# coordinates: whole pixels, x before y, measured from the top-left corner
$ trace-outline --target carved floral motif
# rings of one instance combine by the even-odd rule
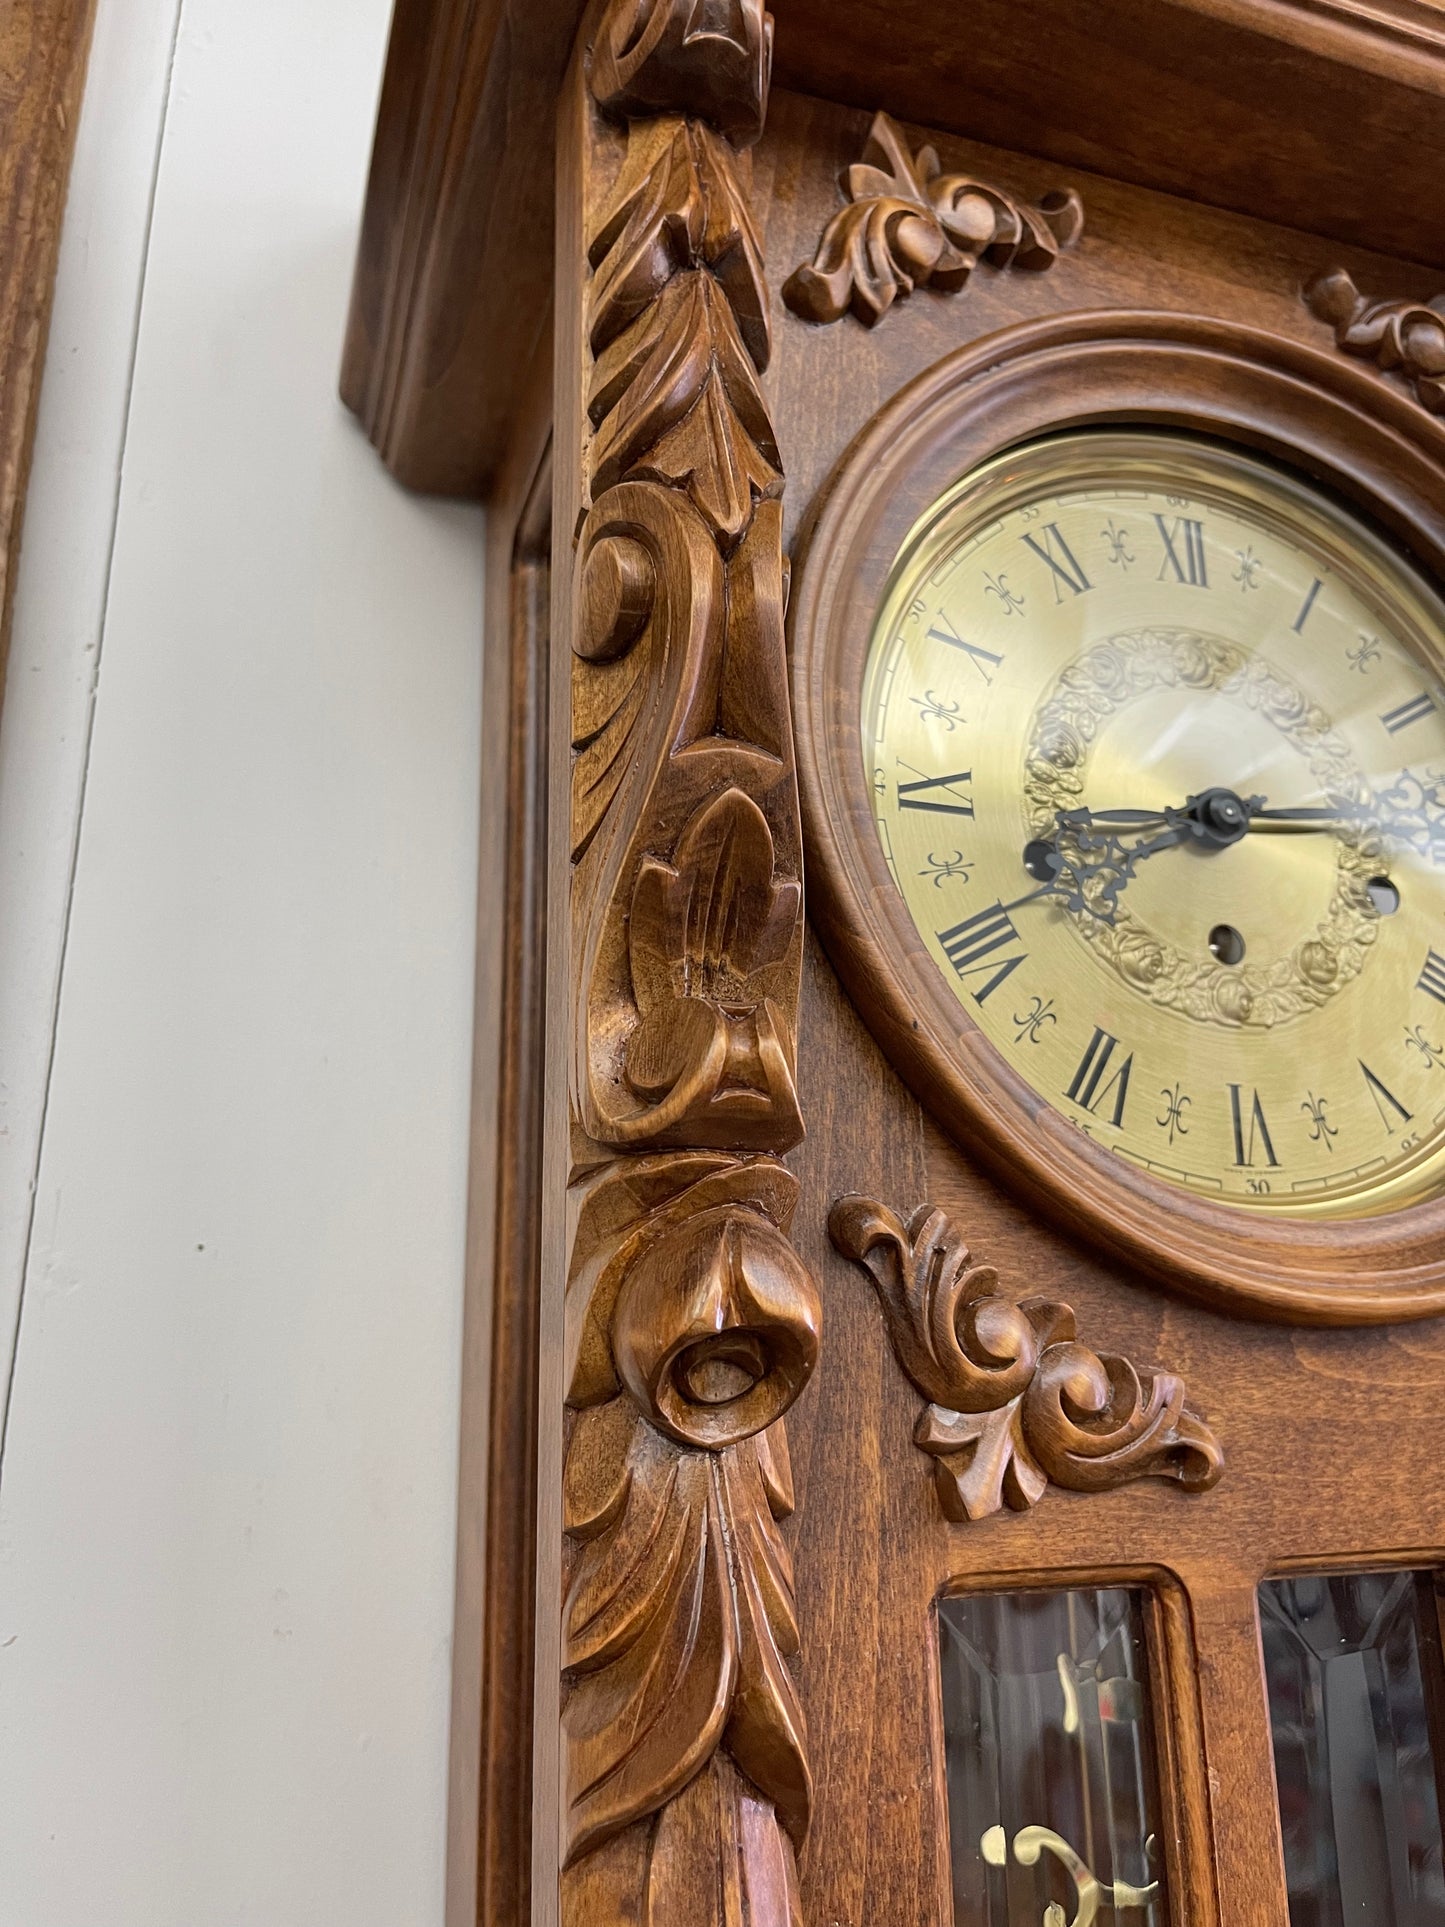
[[[828,1220],[837,1250],[867,1270],[880,1296],[899,1363],[928,1403],[913,1435],[920,1449],[935,1459],[935,1485],[945,1516],[959,1522],[1035,1505],[1051,1484],[1077,1492],[1101,1492],[1147,1476],[1170,1479],[1197,1493],[1214,1486],[1223,1471],[1223,1453],[1208,1426],[1186,1407],[1183,1381],[1164,1371],[1142,1378],[1126,1358],[1096,1354],[1078,1341],[1070,1308],[1037,1298],[1018,1302],[1002,1294],[993,1268],[973,1265],[961,1234],[944,1212],[925,1204],[905,1223],[885,1206],[856,1194],[837,1200]]]
[[[1083,204],[1072,190],[1053,191],[1036,208],[989,184],[964,175],[945,175],[931,145],[911,156],[901,128],[881,112],[873,120],[863,162],[848,167],[840,180],[850,203],[829,222],[812,264],[800,266],[783,286],[784,302],[804,319],[822,323],[837,321],[849,307],[863,324],[873,326],[899,296],[925,285],[948,291],[961,289],[981,258],[997,268],[1047,269],[1082,234]]]
[[[799,1927],[795,1862],[812,1803],[803,1714],[788,1663],[799,1651],[789,1555],[778,1526],[793,1507],[784,1418],[815,1368],[820,1316],[817,1288],[789,1238],[797,1184],[777,1158],[803,1136],[795,1089],[795,1033],[802,946],[801,840],[785,664],[780,456],[759,379],[770,352],[767,287],[734,147],[762,128],[772,27],[758,0],[613,0],[594,42],[589,82],[600,109],[627,120],[627,156],[589,245],[587,511],[577,537],[572,722],[573,1113],[579,1154],[565,1326],[569,1433],[563,1481],[569,1570],[564,1611],[565,1865],[562,1904],[565,1927]]]
[[[567,1298],[568,1403],[578,1414],[567,1454],[563,1520],[577,1547],[564,1608],[568,1866],[662,1809],[668,1810],[643,1858],[653,1917],[672,1919],[680,1899],[667,1891],[679,1838],[688,1838],[687,1896],[719,1890],[733,1854],[743,1892],[792,1891],[792,1849],[805,1836],[811,1793],[801,1710],[786,1661],[798,1651],[790,1561],[776,1524],[793,1509],[786,1437],[781,1421],[816,1363],[820,1309],[813,1280],[787,1238],[797,1183],[778,1162],[693,1152],[615,1161],[584,1188]],[[683,1813],[669,1805],[706,1769],[712,1778]],[[770,1805],[787,1838],[784,1845],[763,1822]],[[589,1922],[609,1919],[591,1888]],[[632,1851],[622,1855],[624,1889],[634,1873]],[[786,1922],[788,1915],[755,1911],[751,1919]]]
[[[719,128],[739,147],[756,139],[761,132],[771,71],[773,23],[761,0],[616,0],[608,9],[592,57],[590,80],[594,97],[605,111],[634,118],[672,111],[693,114]]]
[[[1375,361],[1382,370],[1398,373],[1413,389],[1417,399],[1430,413],[1445,414],[1445,294],[1423,304],[1412,299],[1372,300],[1362,295],[1348,272],[1340,267],[1316,277],[1304,290],[1304,298],[1314,315],[1334,326],[1337,345],[1346,351]]]

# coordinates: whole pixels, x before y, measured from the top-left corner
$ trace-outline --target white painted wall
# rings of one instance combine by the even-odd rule
[[[0,1388],[15,1358],[0,1478],[0,1927],[397,1927],[440,1922],[476,827],[481,529],[477,511],[409,499],[391,484],[334,397],[342,330],[389,0],[102,0],[65,234],[0,749]]]

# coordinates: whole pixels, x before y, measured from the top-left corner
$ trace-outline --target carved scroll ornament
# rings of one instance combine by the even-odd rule
[[[1314,314],[1334,327],[1337,345],[1345,351],[1375,361],[1382,370],[1397,373],[1412,388],[1419,403],[1431,413],[1445,414],[1445,294],[1423,303],[1408,299],[1371,300],[1361,294],[1347,271],[1337,268],[1315,278],[1304,290],[1305,301]]]
[[[566,1927],[799,1927],[795,1857],[807,1830],[811,1792],[803,1716],[789,1665],[798,1649],[790,1560],[778,1527],[793,1505],[784,1418],[816,1365],[820,1316],[816,1285],[788,1238],[797,1185],[778,1158],[803,1135],[794,1082],[803,922],[800,827],[785,665],[781,461],[759,378],[769,356],[768,293],[734,143],[757,137],[766,96],[772,25],[759,0],[614,0],[591,51],[590,86],[601,111],[626,120],[627,155],[589,241],[587,510],[577,538],[572,718],[573,1236],[567,1294],[567,1405],[563,1916]]]
[[[1095,1353],[1078,1342],[1073,1311],[1040,1298],[1018,1302],[1002,1294],[993,1268],[973,1265],[964,1239],[944,1212],[922,1205],[905,1224],[888,1207],[854,1194],[837,1201],[828,1220],[837,1250],[867,1270],[879,1294],[899,1363],[928,1403],[913,1435],[920,1449],[935,1459],[935,1486],[945,1515],[955,1522],[982,1519],[1006,1506],[1019,1511],[1035,1506],[1050,1484],[1077,1492],[1101,1492],[1144,1477],[1170,1478],[1194,1493],[1212,1488],[1223,1472],[1223,1453],[1207,1423],[1186,1408],[1184,1383],[1168,1372],[1142,1378],[1128,1359]]]
[[[989,184],[964,175],[945,175],[931,145],[911,156],[901,128],[881,112],[873,120],[863,162],[848,167],[840,179],[849,204],[828,223],[813,263],[799,267],[784,285],[783,296],[789,308],[806,320],[828,324],[850,309],[863,324],[873,326],[899,296],[925,284],[948,292],[962,288],[981,258],[996,267],[1045,270],[1082,234],[1083,206],[1073,190],[1053,191],[1036,208]]]

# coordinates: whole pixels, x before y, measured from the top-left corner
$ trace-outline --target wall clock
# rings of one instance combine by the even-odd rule
[[[407,480],[491,491],[475,1145],[463,1413],[448,1919],[456,1927],[1082,1921],[1103,1910],[1155,1927],[1445,1920],[1439,1801],[1445,1512],[1437,1474],[1444,1371],[1445,1162],[1445,891],[1439,786],[1445,767],[1445,303],[1438,175],[1445,17],[1419,0],[1363,12],[1352,0],[975,2],[841,0],[597,0],[403,2],[389,69],[343,391]]]
[[[1096,415],[1029,433],[1039,391],[1052,395],[1061,357],[1104,397],[1110,347],[1128,328],[1102,317],[1094,339],[1032,344],[983,372],[967,354],[891,405],[836,481],[802,572],[793,636],[806,807],[832,954],[857,999],[942,1122],[1005,1166],[1059,1215],[1188,1289],[1274,1315],[1317,1322],[1416,1315],[1443,1302],[1445,1265],[1423,1248],[1445,1221],[1445,604],[1401,541],[1328,484],[1381,431],[1350,415],[1347,372],[1338,420],[1291,446],[1291,410],[1272,405],[1267,437],[1241,419],[1251,387],[1284,390],[1281,371],[1237,335],[1201,394],[1194,364],[1210,332],[1149,343],[1155,392],[1130,421],[1130,379]],[[1398,533],[1428,546],[1435,512],[1430,493],[1393,506]]]

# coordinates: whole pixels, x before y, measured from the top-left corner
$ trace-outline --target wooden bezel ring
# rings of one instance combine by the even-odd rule
[[[1436,581],[1445,581],[1445,425],[1377,374],[1285,337],[1188,314],[1098,311],[1032,321],[969,344],[941,361],[892,398],[855,440],[813,509],[798,545],[790,621],[793,695],[811,918],[852,999],[890,1061],[931,1114],[999,1178],[1062,1226],[1180,1291],[1237,1315],[1308,1325],[1378,1324],[1445,1312],[1445,1197],[1356,1220],[1282,1220],[1215,1203],[1164,1184],[1079,1133],[1018,1077],[954,998],[924,946],[887,868],[876,832],[861,750],[860,687],[872,627],[891,568],[912,525],[947,488],[995,455],[1047,435],[1097,424],[1188,429],[1259,451],[1333,490],[1389,532]]]

